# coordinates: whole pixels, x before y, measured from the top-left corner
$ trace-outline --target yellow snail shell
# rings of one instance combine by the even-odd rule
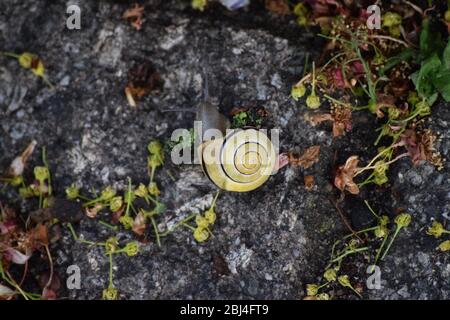
[[[245,192],[253,190],[265,183],[273,171],[276,163],[276,157],[274,147],[272,143],[265,133],[252,129],[236,129],[227,134],[225,138],[221,138],[204,142],[200,147],[202,166],[205,173],[213,183],[214,183],[220,188],[228,191]]]

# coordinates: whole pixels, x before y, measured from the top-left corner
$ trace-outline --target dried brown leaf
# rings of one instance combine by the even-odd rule
[[[85,210],[86,216],[90,218],[95,218],[99,212],[103,207],[101,204],[97,204],[93,207],[87,207]]]
[[[291,13],[291,11],[288,4],[285,0],[266,0],[265,3],[265,8],[271,12],[276,14],[279,15],[286,15]]]
[[[319,161],[320,150],[320,146],[316,145],[317,146],[308,147],[310,148],[306,149],[302,155],[298,156],[292,153],[288,154],[289,159],[289,163],[292,165],[299,166],[306,169],[310,167],[315,163]]]
[[[6,175],[9,177],[16,177],[22,175],[26,164],[29,158],[33,152],[37,143],[34,139],[22,153],[22,154],[14,159],[9,167],[9,168]]]
[[[144,6],[140,6],[140,5],[136,3],[131,7],[126,10],[123,15],[123,19],[126,19],[130,21],[132,25],[136,30],[140,30],[142,25],[143,20]]]
[[[358,170],[358,164],[359,160],[358,156],[352,156],[347,159],[346,163],[338,168],[334,181],[335,186],[342,191],[347,190],[353,194],[359,194],[359,189],[357,185],[353,180],[355,175]]]
[[[309,112],[304,114],[304,120],[313,126],[316,126],[321,123],[325,121],[333,121],[333,118],[331,114],[327,113],[315,113]]]
[[[142,211],[138,213],[134,220],[132,228],[133,232],[134,232],[139,235],[141,235],[145,232],[146,226],[146,219],[144,214]]]

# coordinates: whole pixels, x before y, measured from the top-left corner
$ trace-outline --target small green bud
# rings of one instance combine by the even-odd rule
[[[158,155],[162,153],[163,152],[163,148],[160,142],[156,140],[152,141],[148,144],[148,150],[151,155]]]
[[[444,17],[445,21],[450,23],[450,10],[447,10],[445,13]]]
[[[116,288],[110,287],[108,288],[103,290],[102,294],[102,298],[105,300],[117,300],[118,296],[118,291]]]
[[[347,287],[352,288],[352,286],[349,279],[348,275],[343,275],[338,278],[338,281],[343,287]]]
[[[296,101],[300,100],[298,99],[304,96],[306,92],[306,88],[302,83],[301,85],[295,86],[292,87],[291,92],[291,97]]]
[[[119,218],[119,222],[123,225],[125,229],[131,229],[133,226],[134,222],[133,218],[127,215],[124,215]]]
[[[441,223],[437,221],[433,221],[432,226],[428,228],[427,233],[428,235],[432,235],[436,238],[442,237],[440,236],[446,231]]]
[[[450,240],[447,240],[443,242],[439,245],[438,249],[442,251],[450,251]]]
[[[192,0],[191,4],[192,8],[197,10],[202,11],[204,10],[207,4],[207,0]]]
[[[121,196],[115,196],[117,197],[113,197],[110,201],[110,206],[109,204],[110,209],[112,212],[116,212],[120,210],[122,208],[123,204],[123,200]]]
[[[380,217],[379,224],[381,226],[386,226],[389,222],[390,220],[388,216],[384,215]]]
[[[399,227],[406,227],[410,224],[411,220],[411,215],[406,213],[402,213],[395,218],[395,222],[398,226]]]
[[[160,195],[160,191],[158,187],[156,182],[152,181],[154,182],[150,182],[148,186],[148,191],[150,194],[150,195],[154,196],[158,196]]]
[[[71,186],[65,189],[65,191],[66,195],[69,200],[74,200],[78,198],[79,194],[79,190],[75,184],[72,184]]]
[[[101,199],[105,201],[107,201],[114,197],[116,193],[116,192],[111,186],[107,186],[101,193]]]
[[[30,186],[26,187],[23,187],[19,188],[19,192],[20,196],[24,199],[33,197],[35,194],[33,190]]]
[[[330,298],[329,294],[325,293],[321,293],[321,294],[316,295],[316,299],[319,300],[330,300]]]
[[[410,91],[407,100],[408,104],[414,107],[417,103],[421,101],[416,91]]]
[[[373,182],[377,185],[380,186],[388,182],[388,178],[386,174],[384,173],[377,173],[375,172],[374,178]]]
[[[195,240],[200,243],[205,241],[208,239],[209,235],[208,231],[203,228],[199,227],[198,227],[194,229],[193,235]]]
[[[198,228],[206,229],[209,225],[209,223],[207,219],[200,215],[197,215],[195,219],[195,221],[197,225]]]
[[[112,237],[108,238],[105,244],[106,253],[109,254],[111,254],[117,251],[118,247],[118,241],[116,237]]]
[[[307,284],[306,290],[307,292],[307,296],[316,296],[318,294],[319,286],[316,284]]]
[[[139,246],[137,242],[135,241],[127,243],[125,247],[124,248],[124,252],[129,256],[134,256],[138,254],[139,250]]]
[[[216,213],[215,213],[213,208],[211,208],[207,210],[204,215],[205,219],[207,220],[209,224],[214,224],[214,223],[216,219]]]
[[[429,103],[425,100],[421,100],[423,101],[418,102],[415,107],[418,111],[420,116],[422,116],[422,117],[430,114],[431,113],[431,109]]]
[[[23,177],[24,176],[15,176],[15,178],[14,176],[10,182],[8,182],[12,185],[10,186],[16,187],[20,185],[24,182]]]
[[[35,179],[42,183],[49,178],[50,174],[47,168],[42,166],[36,166],[34,169],[34,173]]]
[[[299,3],[298,3],[294,6],[293,13],[298,16],[307,15],[309,11],[309,10],[305,4],[301,2]]]
[[[327,269],[324,274],[324,278],[328,281],[326,282],[331,282],[336,281],[337,277],[337,275],[335,269],[331,268],[329,269]]]
[[[374,231],[375,236],[378,238],[385,238],[388,234],[388,230],[386,226],[378,226]]]
[[[320,99],[320,97],[314,94],[312,94],[307,97],[306,102],[307,107],[311,109],[315,109],[319,108],[321,104]]]
[[[148,191],[145,185],[141,183],[138,187],[134,192],[134,194],[138,197],[143,198],[147,196],[148,195]]]
[[[397,27],[402,24],[402,18],[400,14],[392,12],[386,12],[382,17],[382,26],[385,27],[391,28],[393,27]]]
[[[398,108],[394,107],[390,107],[389,109],[388,107],[388,115],[389,119],[393,120],[398,119],[399,115],[400,117],[401,112]]]

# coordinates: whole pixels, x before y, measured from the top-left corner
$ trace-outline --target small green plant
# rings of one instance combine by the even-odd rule
[[[427,233],[427,234],[435,237],[436,238],[440,238],[445,234],[450,234],[450,231],[446,230],[441,223],[437,221],[433,221],[432,225],[428,228]],[[450,240],[445,240],[439,244],[438,249],[441,251],[450,251]]]
[[[369,261],[373,268],[377,265],[379,260],[384,260],[388,253],[393,243],[401,229],[405,228],[411,223],[411,216],[406,213],[402,213],[395,218],[395,230],[391,231],[389,227],[390,221],[387,216],[378,214],[372,208],[366,200],[367,207],[374,217],[376,221],[376,225],[368,227],[345,236],[334,243],[331,249],[331,256],[322,277],[322,284],[307,284],[307,299],[320,299],[318,295],[326,292],[320,292],[337,283],[342,286],[348,288],[361,298],[361,292],[351,285],[350,278],[345,274],[338,274],[343,268],[344,261],[358,255],[363,255],[365,259]],[[390,238],[389,245],[385,246]]]
[[[109,264],[109,276],[108,287],[103,290],[102,295],[103,300],[114,300],[118,299],[119,295],[118,289],[114,286],[113,281],[113,256],[117,254],[125,254],[130,257],[136,256],[139,252],[139,245],[136,241],[132,241],[127,243],[121,248],[119,247],[119,243],[116,237],[112,237],[108,238],[105,242],[97,242],[81,239],[79,238],[74,229],[70,223],[66,224],[71,233],[74,240],[83,244],[90,246],[99,246],[104,248],[104,253],[108,256]]]
[[[43,62],[37,55],[27,52],[21,53],[23,54],[18,54],[10,52],[0,52],[0,54],[17,59],[21,67],[25,69],[29,69],[35,76],[42,78],[47,85],[52,89],[54,89],[54,87],[48,79]]]

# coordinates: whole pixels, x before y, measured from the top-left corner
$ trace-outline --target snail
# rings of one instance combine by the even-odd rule
[[[208,74],[203,66],[203,71],[205,82],[202,102],[196,107],[196,122],[201,124],[201,129],[196,131],[197,155],[206,176],[218,187],[226,191],[247,192],[256,189],[265,183],[277,167],[277,161],[274,145],[265,133],[250,127],[239,129],[230,129],[230,121],[218,109],[212,102],[209,95]],[[191,109],[172,109],[164,111],[194,111]]]
[[[204,86],[204,98],[197,108],[196,115],[197,121],[201,121],[201,137],[197,137],[201,143],[197,151],[205,174],[215,185],[224,190],[239,192],[245,192],[253,190],[259,187],[266,182],[275,168],[276,162],[275,148],[266,134],[253,128],[236,129],[230,130],[230,123],[226,116],[220,113],[217,107],[212,104],[209,94],[207,74],[204,70],[205,85]],[[210,139],[209,134],[210,130],[221,133],[220,138]]]

